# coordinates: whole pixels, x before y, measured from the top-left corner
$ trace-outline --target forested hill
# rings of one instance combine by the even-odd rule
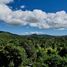
[[[0,31],[0,38],[3,37],[10,37],[8,38],[13,37],[22,37],[20,38],[24,37],[28,37],[26,38],[30,37],[33,38],[31,37],[36,38],[67,38],[67,35],[56,36],[52,35],[42,34],[35,34],[25,35],[21,35],[10,33],[11,32]]]
[[[0,31],[0,67],[67,67],[67,35],[63,36],[57,36],[45,35],[47,34],[43,35],[32,34],[30,35],[21,35],[13,34],[8,32]]]
[[[58,41],[58,42],[61,41],[65,41],[63,42],[67,41],[67,35],[61,36],[55,36],[44,34],[43,35],[41,34],[42,35],[37,34],[25,35],[21,35],[13,34],[9,32],[0,31],[0,39],[7,41],[11,39],[14,39],[12,40],[16,39],[21,40],[19,39],[23,40],[27,39],[30,40],[28,39],[33,40],[31,39],[35,40],[39,41],[37,40],[46,41],[46,40],[49,41],[50,39],[51,42],[55,41],[53,42]]]

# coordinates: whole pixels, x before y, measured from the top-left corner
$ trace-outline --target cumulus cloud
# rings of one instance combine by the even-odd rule
[[[50,28],[61,29],[67,28],[67,13],[64,11],[59,11],[55,13],[46,13],[46,12],[41,10],[35,9],[32,11],[25,10],[27,11],[18,10],[14,11],[9,8],[6,4],[13,1],[14,0],[0,0],[0,20],[1,20],[7,23],[17,25],[15,24],[19,25],[17,24],[25,25],[29,25],[29,26],[41,28],[46,29]]]
[[[44,32],[37,31],[34,31],[30,32],[26,32],[22,34],[25,35],[37,34],[39,35],[40,34],[44,34]]]
[[[0,4],[6,4],[12,2],[14,0],[0,0]]]

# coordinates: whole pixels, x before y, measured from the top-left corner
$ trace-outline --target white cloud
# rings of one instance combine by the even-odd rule
[[[12,2],[14,0],[0,0],[0,4],[6,4]]]
[[[23,5],[19,7],[23,9],[24,7],[25,9],[25,5]]]
[[[27,24],[33,27],[43,28],[44,29],[53,28],[58,29],[67,28],[67,13],[64,11],[59,11],[55,13],[47,13],[41,10],[35,9],[33,11],[29,11],[25,10],[27,11],[18,10],[14,11],[9,8],[9,7],[5,4],[10,2],[13,0],[0,0],[0,20],[1,20],[7,23],[17,25],[15,24],[27,25]]]
[[[55,30],[60,30],[61,31],[66,29],[64,28],[60,28]]]
[[[44,32],[39,32],[41,31],[37,32],[39,31],[34,31],[30,32],[26,32],[22,34],[24,35],[28,35],[35,34],[44,34]]]

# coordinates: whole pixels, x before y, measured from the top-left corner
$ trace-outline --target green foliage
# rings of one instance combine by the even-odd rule
[[[41,35],[36,35],[36,34],[24,36],[20,36],[6,32],[0,32],[0,67],[67,67],[67,36],[58,36],[57,38],[57,36]]]

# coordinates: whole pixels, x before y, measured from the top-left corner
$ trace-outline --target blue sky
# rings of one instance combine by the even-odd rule
[[[57,16],[59,16],[59,13],[60,13],[61,16],[62,14],[65,18],[64,19],[67,19],[66,17],[67,13],[66,15],[67,9],[66,5],[67,7],[67,0],[14,0],[14,1],[7,3],[9,2],[5,3],[7,4],[3,3],[6,7],[7,5],[7,9],[8,7],[10,11],[11,10],[13,14],[14,11],[18,11],[18,13],[20,9],[21,11],[20,12],[24,11],[23,12],[27,11],[29,14],[29,11],[33,13],[35,12],[32,10],[36,10],[35,13],[37,10],[38,14],[39,12],[44,13],[45,11],[46,14],[51,13],[52,13],[56,14]],[[46,27],[39,28],[42,26],[44,26],[42,25],[44,24],[40,25],[41,24],[41,22],[38,24],[39,26],[35,25],[37,26],[30,25],[30,23],[29,22],[34,19],[35,20],[31,22],[37,21],[41,21],[40,20],[36,19],[36,17],[32,19],[27,19],[27,20],[29,24],[25,24],[26,25],[22,24],[15,24],[15,21],[13,25],[11,21],[8,22],[7,20],[9,19],[6,20],[2,19],[0,19],[0,31],[6,31],[17,34],[22,34],[20,35],[24,34],[35,33],[43,34],[56,35],[67,35],[67,25],[64,24],[67,24],[66,21],[67,20],[63,21],[65,20],[59,20],[64,22],[58,23],[58,25],[55,25],[55,23],[53,27],[53,25],[50,25],[53,23],[53,21],[51,21],[52,23],[50,23],[50,20],[49,22],[50,26],[51,27],[46,28]],[[4,13],[7,17],[7,13],[6,15],[5,12],[1,15],[3,16]],[[4,2],[8,0],[3,0]],[[56,13],[57,11],[58,13],[59,11],[58,15]],[[0,4],[1,5],[2,5],[2,1]],[[48,17],[51,15],[47,15]],[[25,18],[28,16],[24,16]],[[57,20],[56,24],[58,22]],[[32,17],[31,15],[30,18]],[[62,19],[63,19],[63,17],[61,18]],[[39,18],[38,16],[37,18]],[[23,22],[25,23],[25,21]],[[46,22],[42,22],[44,23]]]
[[[47,12],[55,12],[63,10],[67,11],[67,7],[66,9],[67,4],[67,0],[14,0],[16,1],[10,4],[9,5],[15,9],[16,9],[16,6],[19,10],[21,8],[18,8],[22,5],[25,5],[26,6],[25,9],[21,9],[24,10],[28,10],[39,9],[43,10]]]

